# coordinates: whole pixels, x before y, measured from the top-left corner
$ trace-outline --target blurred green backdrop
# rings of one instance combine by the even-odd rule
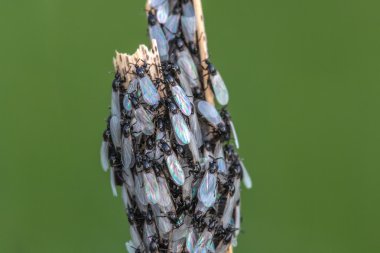
[[[380,28],[379,1],[327,0],[310,1],[292,0],[213,1],[205,0],[204,5],[211,57],[228,84],[232,99],[230,107],[241,141],[241,152],[254,179],[254,190],[243,192],[243,229],[236,252],[279,253],[379,252],[380,175],[379,134],[380,78]],[[133,52],[139,43],[147,43],[144,0],[79,1],[75,0],[0,0],[0,112],[1,118],[0,137],[0,252],[34,253],[125,252],[124,245],[129,232],[121,201],[112,197],[108,179],[99,166],[99,147],[110,98],[112,59],[115,50]]]

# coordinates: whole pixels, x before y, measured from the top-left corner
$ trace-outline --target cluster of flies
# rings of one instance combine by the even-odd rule
[[[128,74],[134,78],[126,84],[126,74],[116,73],[112,85],[111,114],[107,120],[107,127],[104,132],[101,150],[101,161],[103,169],[110,172],[113,195],[117,195],[117,185],[122,187],[122,197],[130,226],[131,241],[126,243],[127,250],[134,253],[149,252],[225,252],[231,244],[235,245],[240,229],[240,185],[241,179],[247,188],[251,188],[251,180],[243,163],[236,151],[240,147],[233,123],[226,107],[229,98],[227,89],[219,73],[210,61],[201,62],[197,48],[195,14],[192,2],[188,0],[152,0],[148,17],[150,39],[156,39],[161,62],[160,66],[152,66],[142,59],[128,67]],[[207,85],[211,86],[220,109],[205,100],[204,90]],[[149,70],[153,67],[158,67],[161,78],[152,78]],[[202,75],[203,65],[207,68],[208,84],[202,85]]]

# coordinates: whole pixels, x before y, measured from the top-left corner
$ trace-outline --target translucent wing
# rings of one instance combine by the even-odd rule
[[[132,241],[129,241],[128,243],[127,241],[125,245],[128,253],[131,253],[144,252],[144,248],[142,244],[142,243],[139,245],[134,245]]]
[[[130,228],[130,233],[133,244],[135,249],[139,248],[139,247],[141,243],[141,237],[136,226],[135,225],[131,225]]]
[[[188,233],[186,240],[186,248],[187,252],[193,252],[195,247],[195,244],[197,241],[196,235],[193,229],[191,227],[190,230]]]
[[[221,143],[222,142],[218,142],[215,147],[215,157],[219,159],[217,160],[218,166],[218,172],[223,174],[227,174],[227,168],[224,155],[223,147]]]
[[[156,230],[154,224],[150,225],[145,222],[143,231],[144,241],[146,245],[148,248],[151,241],[153,236],[156,235]]]
[[[144,101],[148,104],[153,106],[157,105],[160,99],[160,97],[157,89],[154,85],[153,83],[147,75],[139,80],[140,86],[140,87]]]
[[[182,88],[178,85],[174,85],[176,86],[171,86],[171,91],[173,95],[174,99],[174,100],[183,114],[187,116],[190,116],[192,111],[192,107],[191,103],[189,99]]]
[[[176,240],[172,240],[172,245],[171,249],[172,251],[170,252],[183,252],[184,242],[185,244],[185,238],[181,238],[183,239]]]
[[[136,137],[140,136],[142,134],[143,130],[143,124],[139,121],[137,121],[136,117],[133,117],[131,123],[131,124],[133,127],[131,128],[132,132],[132,135]],[[133,112],[136,114],[136,111]],[[149,118],[149,115],[148,116]]]
[[[251,189],[252,187],[252,181],[248,171],[245,166],[243,162],[241,161],[240,160],[240,164],[243,170],[243,182],[245,186],[247,189]]]
[[[167,40],[169,41],[175,38],[176,33],[177,35],[179,25],[180,15],[178,14],[173,14],[169,16],[165,24],[164,29]]]
[[[190,85],[189,81],[186,79],[184,74],[180,74],[178,75],[181,87],[182,87],[190,101],[193,102],[193,93],[191,88]]]
[[[168,218],[161,214],[160,207],[159,209],[158,205],[152,205],[152,209],[154,214],[156,218],[157,223],[159,232],[161,237],[171,231],[172,231],[173,226]]]
[[[216,252],[227,252],[227,250],[230,245],[229,243],[225,243],[225,242],[223,239],[219,244],[217,248],[216,247]]]
[[[123,99],[123,106],[126,111],[129,112],[132,110],[132,104],[130,99],[129,98],[128,94],[126,94]]]
[[[116,91],[112,90],[111,107],[111,114],[119,117],[120,119],[120,102],[119,91]]]
[[[143,128],[142,130],[145,135],[152,135],[154,132],[154,128],[155,128],[150,115],[148,114],[144,108],[140,106],[140,107],[135,110],[135,116],[137,120],[137,122],[139,122]]]
[[[192,199],[192,186],[193,176],[190,176],[186,178],[184,183],[182,187],[182,194],[184,199],[188,198]]]
[[[188,17],[184,16],[181,17],[181,22],[184,36],[186,41],[189,42],[193,42],[195,41],[196,25],[196,21],[195,16]]]
[[[144,188],[147,202],[151,204],[156,204],[159,202],[160,198],[160,194],[156,177],[154,173],[155,172],[147,172],[149,173],[143,172]]]
[[[236,238],[239,234],[240,233],[241,219],[240,204],[238,204],[237,206],[236,204],[235,211],[235,224],[234,226],[236,230],[235,233]]]
[[[109,151],[108,146],[108,142],[102,141],[100,154],[101,160],[101,164],[104,171],[106,172],[109,168],[110,167],[108,157]]]
[[[181,239],[186,239],[186,235],[187,237],[188,230],[187,226],[180,226],[180,227],[174,230],[173,231],[173,238],[172,236],[173,241],[177,241]]]
[[[212,240],[210,240],[207,246],[207,248],[208,252],[213,253],[217,252],[216,251],[215,246]],[[226,252],[224,251],[217,251],[220,252]]]
[[[210,75],[210,78],[213,89],[216,99],[217,100],[219,104],[223,105],[223,106],[228,104],[229,98],[229,94],[225,84],[219,72],[217,72],[217,74],[213,76],[214,75]]]
[[[145,206],[149,204],[148,203],[145,196],[146,196],[143,186],[142,178],[141,177],[141,173],[138,174],[140,175],[135,175],[135,177],[136,187],[135,187],[137,199],[141,205]]]
[[[112,141],[115,146],[115,147],[120,148],[121,146],[121,130],[120,119],[116,116],[112,116],[110,121],[110,125],[111,137]]]
[[[234,198],[230,196],[228,196],[225,207],[222,218],[222,222],[223,228],[227,228],[230,224],[232,216],[232,214],[234,207]]]
[[[188,17],[196,16],[195,15],[195,11],[192,3],[190,2],[192,1],[187,1],[187,2],[182,4],[182,8],[183,16]]]
[[[207,207],[211,207],[215,203],[217,190],[217,178],[215,174],[210,173],[207,170],[202,180],[200,187],[198,191],[198,199]]]
[[[132,241],[127,241],[125,245],[128,253],[135,253],[136,250],[134,245]]]
[[[198,117],[196,112],[194,112],[189,118],[191,131],[193,132],[197,145],[198,149],[199,148],[203,145],[203,141],[201,128],[199,124]]]
[[[160,25],[158,24],[157,24],[153,26],[149,26],[149,30],[150,38],[156,40],[160,57],[162,61],[167,61],[168,59],[169,46],[163,31]]]
[[[206,213],[209,208],[204,205],[201,201],[198,201],[198,202],[195,209],[195,213],[197,212]]]
[[[232,243],[231,243],[233,247],[237,247],[238,243],[237,245],[237,238],[238,237],[234,236],[232,238]]]
[[[171,114],[171,117],[170,117],[173,129],[175,133],[176,139],[180,145],[186,145],[190,143],[190,131],[182,115],[178,113],[176,114]]]
[[[191,134],[191,138],[189,146],[189,148],[193,156],[193,160],[196,162],[199,162],[200,160],[200,156],[199,151],[198,149],[196,140],[193,134]]]
[[[234,139],[236,148],[239,149],[239,142],[236,130],[232,121],[230,119],[229,123]]]
[[[181,186],[184,184],[185,178],[183,170],[175,154],[173,152],[171,155],[166,157],[166,163],[169,170],[169,172],[174,183],[180,186]]]
[[[131,201],[128,194],[127,190],[125,186],[123,186],[122,189],[122,198],[124,205],[124,206],[126,209],[131,206]]]
[[[127,94],[130,94],[135,93],[138,89],[139,80],[137,78],[132,80],[131,80],[128,86],[127,90]]]
[[[171,198],[171,194],[169,189],[165,178],[163,177],[157,177],[159,188],[161,198],[158,204],[162,207],[174,207],[173,202]]]
[[[199,87],[199,78],[196,66],[190,54],[187,49],[186,50],[180,51],[177,56],[178,56],[177,63],[181,70],[181,75],[184,75],[190,85],[191,88],[198,87]]]
[[[235,179],[234,185],[235,187],[235,191],[233,196],[229,195],[227,198],[226,204],[224,209],[221,221],[222,221],[223,228],[227,228],[228,226],[232,224],[233,217],[232,216],[235,205],[237,201],[240,197],[240,179]]]
[[[112,192],[114,197],[117,197],[118,193],[117,195],[117,190],[116,186],[115,177],[114,168],[111,168],[110,173],[110,181]]]
[[[157,217],[158,223],[158,229],[161,236],[166,234],[172,231],[173,227],[172,223],[170,221],[167,217]]]
[[[233,197],[234,197],[234,204],[240,200],[240,196],[241,188],[240,190],[241,182],[240,178],[236,178],[235,181],[234,185],[235,189],[235,193]]]
[[[158,162],[161,162],[162,161],[162,157],[163,153],[160,148],[156,145],[155,155],[155,159],[159,159]],[[162,132],[157,131],[156,136],[156,141],[158,141],[162,139],[163,137],[164,139],[164,133]]]
[[[195,248],[193,252],[196,253],[207,253],[208,249],[207,248],[208,245],[210,240],[212,240],[212,238],[213,234],[209,231],[208,232],[207,228],[206,228],[201,235],[198,240],[196,244]]]
[[[135,183],[133,177],[133,175],[130,169],[123,168],[124,172],[126,172],[122,174],[122,175],[124,182],[124,186],[123,188],[127,187],[129,192],[134,195],[135,195]]]
[[[220,115],[216,109],[215,106],[206,101],[202,100],[198,100],[196,105],[199,113],[211,124],[215,127],[216,127],[221,123],[223,123],[222,119]]]
[[[169,1],[167,0],[151,0],[150,2],[150,6],[153,8],[157,8],[161,5],[166,1]]]
[[[157,14],[156,14],[158,22],[162,24],[165,24],[167,21],[169,14],[170,10],[169,1],[165,1],[164,3],[157,7]]]
[[[208,167],[210,161],[211,162],[212,160],[211,156],[215,155],[212,152],[205,149],[204,150],[204,154],[202,158],[201,159],[201,163],[202,167]]]
[[[131,137],[126,138],[126,137],[123,136],[122,138],[121,155],[122,161],[124,168],[128,168],[128,169],[134,165],[132,165],[133,149]]]

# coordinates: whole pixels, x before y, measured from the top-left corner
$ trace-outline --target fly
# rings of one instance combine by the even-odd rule
[[[164,33],[160,25],[157,21],[157,19],[155,15],[151,12],[149,12],[148,17],[149,31],[150,37],[151,39],[155,39],[157,43],[159,55],[160,55],[161,61],[167,61],[169,58],[169,45]]]
[[[235,207],[236,202],[239,200],[239,195],[238,193],[240,185],[240,179],[235,178],[234,181],[228,183],[233,184],[233,187],[231,186],[227,194],[227,198],[224,210],[221,221],[223,226],[223,228],[227,228],[231,223],[233,211]]]
[[[208,167],[202,180],[198,192],[198,199],[203,203],[205,207],[209,208],[213,206],[216,200],[217,190],[217,174],[218,168],[217,159],[213,159],[210,163],[209,161]]]
[[[239,142],[235,127],[234,126],[233,121],[232,123],[231,117],[229,113],[226,108],[223,108],[221,111],[221,116],[226,124],[229,131],[233,133],[232,134],[234,138],[236,148],[239,149]]]
[[[133,66],[134,66],[135,70],[133,71],[128,71],[128,73],[136,75],[137,77],[138,86],[144,101],[149,105],[153,106],[157,106],[159,102],[160,98],[158,91],[156,87],[148,75],[149,70],[152,65],[147,66],[149,65],[144,61],[140,59],[139,59],[136,64],[129,64]],[[137,97],[141,97],[140,96],[136,91],[131,91],[133,92],[126,92],[129,94],[136,94],[133,96]],[[144,62],[141,66],[137,63],[140,61]],[[133,81],[134,83],[137,81]]]
[[[173,181],[176,185],[181,186],[184,184],[185,178],[183,170],[180,164],[176,155],[172,150],[170,146],[164,140],[160,140],[158,144],[160,149],[164,154],[167,166],[170,174]]]
[[[143,172],[142,170],[143,177],[144,187],[146,199],[150,204],[157,204],[160,200],[160,193],[158,184],[157,179],[152,167],[152,161],[145,155],[144,154],[142,163],[143,167]]]
[[[186,145],[190,143],[191,133],[186,122],[185,121],[182,115],[183,114],[178,113],[178,109],[176,105],[173,101],[172,99],[168,98],[166,102],[169,110],[170,118],[175,135],[177,142],[181,145]]]
[[[215,106],[206,101],[202,100],[200,100],[196,102],[196,106],[198,111],[214,128],[218,129],[223,132],[227,131],[226,130],[225,124],[222,119],[220,115],[216,109]]]
[[[225,84],[220,74],[209,60],[206,60],[205,63],[207,64],[207,68],[209,75],[210,80],[216,99],[217,100],[219,104],[223,105],[223,106],[228,104],[229,98],[229,94]]]
[[[122,137],[121,156],[124,169],[130,171],[130,168],[133,167],[134,163],[134,155],[132,138],[130,129],[131,127],[129,122],[127,122],[123,127]]]
[[[182,39],[178,38],[176,39],[177,55],[177,63],[181,70],[181,75],[184,75],[184,79],[191,88],[197,87],[201,86],[199,84],[199,77],[197,69],[192,57],[190,53],[186,47]]]
[[[152,135],[154,132],[154,125],[152,121],[152,116],[148,114],[144,107],[140,106],[138,101],[136,97],[131,94],[130,94],[134,110],[134,114],[136,118],[137,121],[143,129],[142,128],[142,132],[146,135]]]
[[[139,86],[142,93],[143,98],[146,103],[150,105],[155,106],[157,105],[160,99],[160,97],[157,89],[154,85],[150,78],[148,76],[144,76],[139,78]]]
[[[175,102],[182,113],[186,116],[190,116],[192,112],[192,105],[188,97],[182,87],[178,85],[174,78],[170,75],[166,75],[163,81],[166,85],[170,87],[170,90],[172,94],[174,102]]]
[[[195,40],[196,28],[196,21],[194,8],[190,0],[184,0],[182,4],[183,14],[181,17],[181,22],[183,34],[187,43],[190,44],[194,44]],[[194,46],[190,46],[191,49]]]
[[[176,34],[177,34],[179,26],[181,10],[181,8],[177,5],[173,10],[172,12],[167,19],[165,24],[164,26],[164,30],[167,40],[170,41],[174,39]]]
[[[193,106],[193,111],[189,118],[190,126],[190,128],[194,136],[196,143],[197,147],[200,148],[203,144],[203,138],[202,133],[197,114],[195,111],[195,109]]]

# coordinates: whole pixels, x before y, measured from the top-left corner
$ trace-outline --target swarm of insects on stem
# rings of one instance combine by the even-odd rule
[[[229,96],[226,86],[220,74],[208,57],[200,0],[150,0],[147,6],[147,14],[149,35],[152,40],[152,51],[148,50],[145,46],[141,46],[133,56],[117,53],[114,63],[116,73],[112,83],[111,114],[107,120],[107,127],[104,132],[101,150],[101,161],[103,169],[110,172],[112,192],[117,197],[117,186],[121,186],[121,193],[130,226],[131,241],[126,243],[128,252],[219,252],[224,253],[232,245],[237,246],[237,237],[240,231],[240,183],[243,182],[247,188],[251,188],[251,180],[247,171],[236,150],[239,146],[237,135],[227,107]],[[214,96],[219,106],[214,106]]]

